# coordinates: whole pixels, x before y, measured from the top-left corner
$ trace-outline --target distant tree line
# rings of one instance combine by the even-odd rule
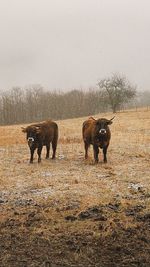
[[[42,86],[38,85],[30,86],[27,88],[14,87],[9,91],[2,92],[0,95],[0,124],[3,125],[27,123],[49,119],[59,120],[63,119],[79,117],[84,116],[88,116],[103,112],[111,111],[115,112],[123,108],[139,106],[145,105],[148,106],[150,105],[150,93],[146,92],[143,94],[136,94],[136,88],[130,84],[126,78],[117,74],[115,74],[109,78],[101,80],[98,84],[97,88],[92,88],[86,91],[80,90],[75,89],[70,91],[64,92],[58,90],[56,91],[51,91],[45,90]]]
[[[95,114],[102,111],[107,111],[108,107],[103,98],[100,91],[93,89],[91,89],[85,92],[81,90],[73,90],[68,92],[54,91],[52,92],[44,90],[41,86],[36,85],[25,89],[18,87],[13,88],[9,91],[1,93],[0,98],[0,124],[3,125],[25,123],[44,120],[52,118],[53,120],[71,118]]]

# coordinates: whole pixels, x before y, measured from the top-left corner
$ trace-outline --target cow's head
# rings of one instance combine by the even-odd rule
[[[34,126],[29,126],[25,128],[22,127],[22,132],[23,132],[27,134],[26,136],[29,147],[31,148],[36,145],[37,142],[40,134],[41,132],[41,131],[40,127]]]
[[[96,122],[96,129],[97,133],[101,135],[102,136],[106,134],[108,129],[108,125],[112,124],[113,122],[111,121],[115,118],[113,116],[113,118],[109,120],[104,118],[98,119]]]

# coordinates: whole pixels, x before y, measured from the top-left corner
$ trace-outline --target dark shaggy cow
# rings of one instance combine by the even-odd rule
[[[98,163],[98,160],[99,148],[103,149],[104,162],[106,163],[107,162],[107,158],[106,156],[107,152],[107,148],[108,148],[111,136],[111,133],[108,125],[112,124],[112,120],[115,118],[108,120],[104,118],[98,119],[97,120],[92,117],[91,117],[83,123],[82,131],[85,149],[85,159],[89,158],[88,157],[88,149],[91,143],[93,145],[94,157],[95,163]]]
[[[22,131],[28,135],[26,136],[30,150],[31,157],[30,158],[30,163],[33,163],[33,157],[35,149],[37,149],[38,158],[38,162],[42,161],[41,160],[41,154],[43,146],[46,146],[46,150],[47,150],[46,154],[46,158],[49,158],[50,147],[50,143],[52,143],[52,147],[53,151],[52,160],[53,158],[54,160],[56,151],[58,138],[58,128],[57,124],[53,121],[52,120],[48,120],[40,123],[30,125],[25,128],[22,127]]]

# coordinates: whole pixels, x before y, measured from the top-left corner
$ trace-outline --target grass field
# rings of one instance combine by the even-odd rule
[[[102,153],[100,153],[98,164],[94,164],[92,147],[91,146],[88,160],[84,161],[84,149],[81,132],[82,124],[86,118],[71,119],[57,122],[59,127],[59,139],[56,160],[45,160],[45,147],[42,152],[42,161],[39,165],[35,154],[34,164],[29,164],[29,151],[25,137],[21,130],[22,125],[0,126],[0,207],[1,211],[0,220],[0,266],[16,267],[59,266],[88,266],[109,267],[150,266],[150,111],[142,109],[138,111],[129,111],[117,113],[113,123],[110,127],[112,135],[111,141],[108,151],[108,164],[103,164],[102,159]],[[113,114],[98,114],[95,118],[104,117],[110,119]]]

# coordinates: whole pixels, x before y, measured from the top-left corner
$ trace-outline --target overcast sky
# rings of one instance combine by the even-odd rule
[[[41,84],[47,89],[60,89],[87,88],[96,85],[98,80],[109,76],[113,73],[118,72],[125,75],[132,83],[137,85],[139,89],[150,90],[150,0],[0,0],[0,90],[9,89],[14,86],[19,86],[23,87],[32,84]]]

